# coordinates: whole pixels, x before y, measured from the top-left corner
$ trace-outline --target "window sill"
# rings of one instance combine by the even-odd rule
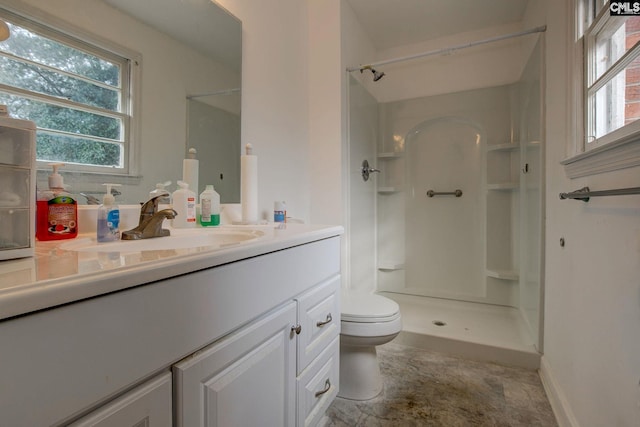
[[[72,185],[74,192],[85,190],[84,186],[100,185],[106,182],[124,185],[139,185],[142,179],[142,175],[132,174],[112,174],[101,172],[68,171],[63,168],[59,170],[63,176],[66,184]],[[51,168],[43,169],[37,169],[37,180],[40,182],[46,182],[48,177],[51,173]]]
[[[640,138],[637,134],[628,136],[628,137],[568,158],[560,162],[565,168],[566,175],[570,178],[575,178],[588,176],[597,174],[636,166],[640,166]]]

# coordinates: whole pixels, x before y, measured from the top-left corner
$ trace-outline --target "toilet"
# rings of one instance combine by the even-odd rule
[[[395,338],[401,330],[402,324],[399,307],[396,302],[382,296],[369,293],[342,292],[341,306],[340,361],[340,384],[338,397],[354,400],[370,400],[382,392],[383,384],[379,368],[376,350],[376,346],[387,343]]]

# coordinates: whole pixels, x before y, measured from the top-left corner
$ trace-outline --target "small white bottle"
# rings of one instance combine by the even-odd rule
[[[161,197],[158,201],[158,209],[161,210],[166,209],[171,207],[171,196],[170,192],[165,188],[171,185],[171,181],[167,181],[163,183],[157,183],[156,188],[149,193],[149,199],[166,194],[166,197]]]
[[[214,185],[206,185],[205,190],[200,194],[201,213],[199,218],[201,225],[206,227],[211,226],[218,226],[220,223],[220,196],[214,189]]]
[[[99,206],[97,214],[97,242],[108,242],[115,241],[120,239],[120,232],[119,228],[120,216],[119,208],[115,203],[115,199],[111,192],[111,188],[115,186],[121,186],[118,184],[104,184],[107,188],[107,192],[103,197],[103,204]]]
[[[286,222],[286,205],[284,201],[275,201],[274,204],[274,222],[278,222],[282,223]]]
[[[196,226],[196,197],[194,192],[189,189],[189,184],[183,181],[178,181],[177,183],[180,188],[173,192],[172,200],[173,208],[177,214],[172,221],[172,226],[175,228],[192,228]]]

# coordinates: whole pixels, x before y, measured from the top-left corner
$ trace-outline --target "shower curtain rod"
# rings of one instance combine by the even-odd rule
[[[545,25],[522,31],[485,39],[481,40],[445,48],[438,49],[408,56],[385,60],[355,67],[350,67],[346,70],[350,72],[362,70],[366,67],[374,67],[399,62],[445,53],[450,53],[457,50],[503,40],[522,36],[534,33],[542,32],[546,32],[546,25]]]

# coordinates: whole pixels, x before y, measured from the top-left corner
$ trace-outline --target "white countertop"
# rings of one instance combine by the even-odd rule
[[[141,251],[137,252],[81,252],[63,249],[69,240],[36,243],[35,257],[0,262],[0,320],[140,285],[199,270],[213,267],[315,241],[340,235],[343,231],[341,226],[332,226],[296,224],[269,224],[253,226],[224,226],[217,228],[223,230],[254,229],[265,233],[262,237],[221,248],[201,247]]]

